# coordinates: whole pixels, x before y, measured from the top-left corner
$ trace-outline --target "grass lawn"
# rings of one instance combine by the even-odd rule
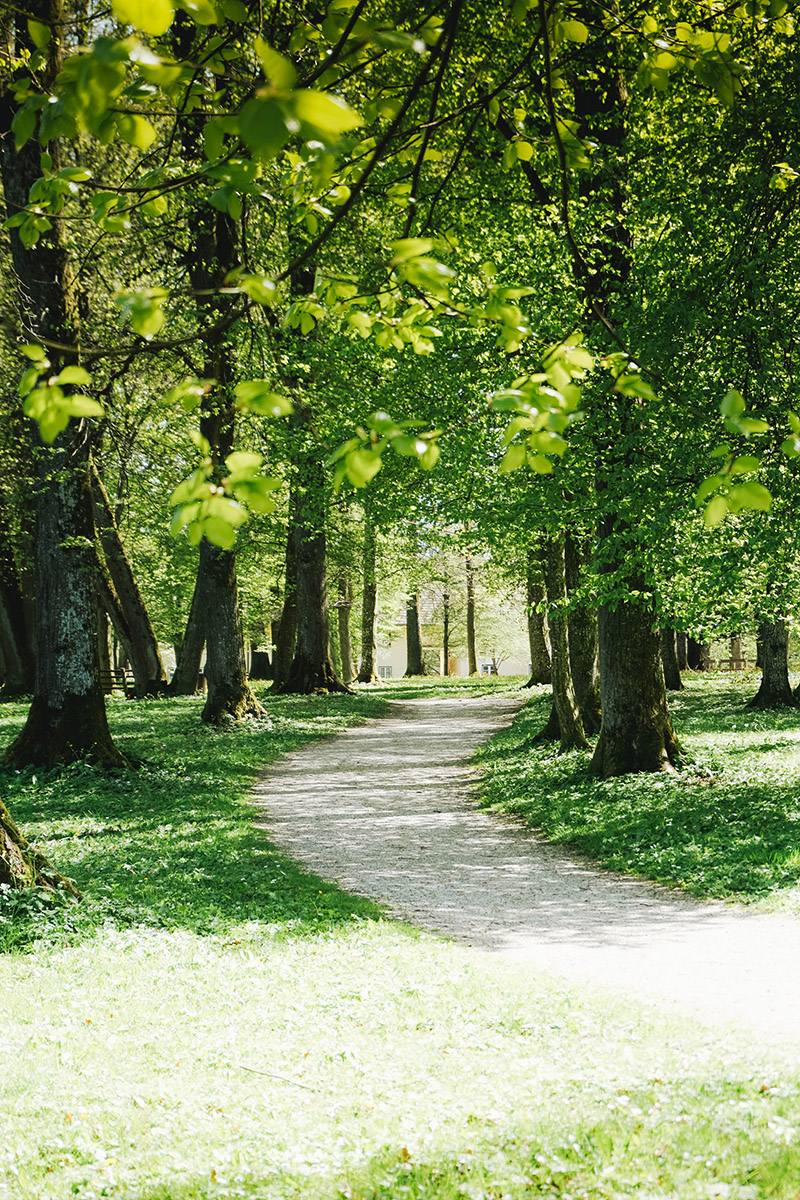
[[[485,805],[522,816],[554,841],[572,844],[605,865],[680,886],[698,897],[722,897],[800,912],[800,708],[769,712],[746,708],[759,683],[752,672],[733,675],[690,678],[684,691],[670,695],[670,705],[685,755],[684,769],[676,774],[637,775],[601,782],[588,775],[589,751],[559,755],[555,745],[524,745],[544,724],[551,705],[547,689],[541,688],[513,725],[480,751],[478,759],[486,774]]]
[[[795,1055],[755,1049],[736,1033],[706,1030],[592,989],[582,993],[538,972],[383,921],[377,908],[304,874],[251,830],[246,797],[257,765],[318,734],[378,712],[402,687],[324,699],[269,698],[273,726],[214,732],[201,727],[197,701],[113,703],[111,724],[122,747],[145,761],[138,772],[105,775],[85,767],[47,775],[3,773],[0,785],[13,814],[87,894],[78,908],[3,899],[0,922],[6,953],[0,957],[2,1075],[0,1109],[0,1199],[5,1200],[233,1200],[522,1200],[527,1197],[750,1200],[796,1197],[800,1188],[800,1082]],[[5,741],[25,716],[23,707],[3,706],[0,734]],[[789,727],[761,716],[761,742],[789,739]],[[699,728],[697,749],[712,772],[714,751]],[[544,751],[549,771],[579,768]],[[493,787],[500,754],[487,754]],[[530,756],[513,754],[518,779]],[[722,695],[716,717],[727,721]],[[702,718],[711,721],[708,692]]]

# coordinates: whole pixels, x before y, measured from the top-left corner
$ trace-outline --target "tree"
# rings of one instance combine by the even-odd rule
[[[36,532],[36,668],[33,702],[24,728],[4,754],[5,761],[18,766],[32,764],[48,766],[87,757],[105,766],[122,766],[125,760],[110,738],[99,674],[90,473],[92,434],[82,416],[99,413],[99,405],[84,398],[68,399],[68,388],[87,383],[88,376],[70,349],[55,351],[49,359],[40,348],[41,343],[70,347],[77,342],[78,311],[62,221],[53,213],[33,246],[22,238],[19,225],[11,230],[11,253],[17,287],[20,321],[25,339],[37,344],[29,351],[28,408],[41,410],[50,447],[40,441],[36,451],[37,481]],[[15,215],[25,210],[31,190],[41,177],[43,147],[30,140],[15,150],[12,129],[21,111],[8,83],[0,96],[0,161],[6,206]],[[31,21],[61,32],[64,20],[60,0],[35,0],[28,10]],[[52,85],[61,67],[62,39],[56,35],[48,40],[44,66],[44,86]],[[39,53],[25,21],[15,21],[16,55]],[[63,171],[59,140],[46,138],[48,171]],[[79,420],[67,428],[70,414]]]

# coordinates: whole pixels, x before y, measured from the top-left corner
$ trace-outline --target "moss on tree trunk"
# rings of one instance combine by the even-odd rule
[[[671,770],[680,751],[667,703],[661,660],[660,636],[654,628],[654,614],[649,604],[622,600],[614,606],[607,604],[600,607],[598,623],[603,721],[600,735],[591,764],[591,772],[605,778],[629,773]],[[644,592],[641,582],[637,590]]]
[[[16,825],[4,803],[0,799],[0,884],[19,889],[38,887],[65,892],[80,900],[80,893],[71,882],[55,870],[45,856],[33,848]]]
[[[773,709],[796,706],[797,702],[790,685],[788,671],[788,633],[785,621],[780,618],[774,621],[761,621],[758,638],[762,648],[762,680],[758,692],[749,703],[750,707]]]

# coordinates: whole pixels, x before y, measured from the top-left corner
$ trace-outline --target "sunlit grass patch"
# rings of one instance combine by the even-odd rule
[[[18,897],[0,897],[0,950],[25,945],[38,936],[74,941],[110,924],[120,929],[139,925],[217,933],[253,919],[282,930],[326,927],[334,922],[379,915],[368,901],[351,897],[299,869],[252,828],[252,810],[245,801],[260,767],[287,751],[386,710],[384,700],[374,695],[353,697],[267,697],[271,720],[216,730],[200,723],[200,699],[111,701],[111,728],[122,749],[141,764],[136,771],[107,772],[80,763],[53,772],[0,770],[0,787],[15,819],[64,874],[73,878],[86,897],[80,906],[43,901],[39,911],[20,912]],[[24,719],[25,706],[3,706],[0,736],[8,741]]]
[[[485,773],[484,804],[521,815],[555,841],[571,843],[607,866],[683,887],[694,895],[764,901],[800,908],[800,710],[765,712],[745,707],[755,688],[750,678],[689,679],[687,689],[669,700],[686,758],[680,774],[644,774],[600,781],[588,774],[589,752],[559,755],[554,745],[532,746],[526,742],[545,723],[550,699],[545,693],[531,701],[514,724],[477,753]]]
[[[712,1186],[744,1187],[793,1151],[800,1121],[800,1098],[793,1070],[773,1054],[753,1052],[736,1035],[713,1034],[606,996],[600,989],[582,995],[532,968],[504,962],[380,921],[277,941],[255,924],[228,938],[161,929],[116,931],[82,945],[0,960],[4,1044],[25,1069],[4,1074],[0,1176],[14,1200],[100,1200],[207,1200],[242,1196],[270,1200],[405,1200],[546,1196],[606,1198],[636,1194],[706,1200]]]
[[[488,696],[506,693],[524,695],[520,690],[527,681],[527,677],[491,675],[477,676],[451,676],[447,677],[429,676],[383,680],[367,687],[376,694],[384,694],[390,699],[410,699],[474,697]],[[366,689],[359,687],[360,695]]]

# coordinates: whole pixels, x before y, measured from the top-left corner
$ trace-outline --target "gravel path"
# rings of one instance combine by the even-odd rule
[[[762,1040],[800,1042],[800,921],[718,904],[704,904],[625,876],[604,872],[540,839],[522,824],[477,810],[471,795],[477,776],[469,761],[476,747],[511,720],[522,701],[507,696],[392,702],[390,715],[292,753],[266,770],[253,794],[271,840],[320,875],[384,903],[392,913],[418,926],[586,983],[594,982],[633,997],[663,1002],[681,1012],[746,1026]]]

